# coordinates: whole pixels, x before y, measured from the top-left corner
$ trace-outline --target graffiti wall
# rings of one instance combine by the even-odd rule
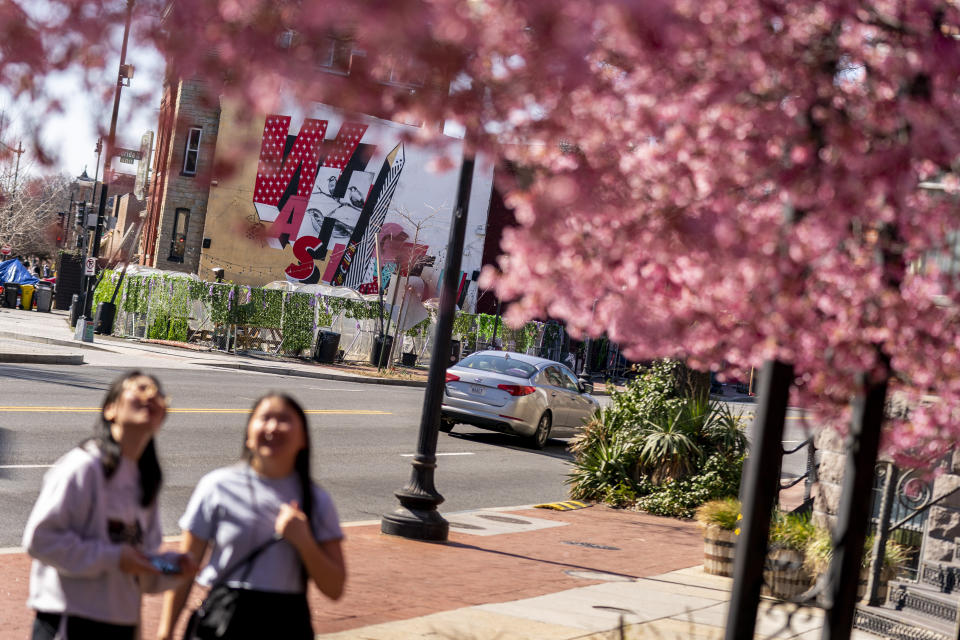
[[[410,127],[365,116],[347,116],[330,107],[318,105],[306,114],[279,113],[266,115],[251,125],[233,127],[229,109],[224,109],[216,153],[246,148],[249,158],[228,182],[211,187],[201,264],[201,272],[220,266],[235,283],[260,284],[283,279],[296,283],[342,285],[368,294],[388,287],[391,279],[401,275],[422,301],[435,296],[443,265],[451,215],[456,196],[459,167],[440,173],[430,169],[440,152],[403,140]],[[473,184],[461,271],[460,303],[466,309],[475,298],[475,272],[480,270],[485,227],[492,182],[492,166],[478,161]],[[459,141],[453,140],[447,154],[459,158]],[[249,152],[254,140],[260,152],[255,158]]]

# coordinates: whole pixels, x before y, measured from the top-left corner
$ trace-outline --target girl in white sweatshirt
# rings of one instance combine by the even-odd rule
[[[162,476],[152,438],[166,416],[166,400],[158,380],[135,370],[112,382],[104,400],[97,435],[66,454],[47,473],[24,533],[23,545],[33,558],[27,605],[37,611],[32,640],[82,640],[87,638],[134,640],[139,622],[141,592],[161,590],[175,586],[177,579],[161,579],[163,572],[153,561],[162,538],[157,498]],[[188,575],[196,568],[189,558],[176,555],[164,570]]]

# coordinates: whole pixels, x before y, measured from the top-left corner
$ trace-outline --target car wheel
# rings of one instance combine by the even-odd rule
[[[441,418],[439,425],[439,432],[449,433],[451,432],[455,424],[454,422],[450,420],[445,418]]]
[[[543,449],[549,439],[551,428],[551,417],[549,412],[545,412],[541,417],[538,423],[536,431],[528,440],[530,447],[536,449]]]

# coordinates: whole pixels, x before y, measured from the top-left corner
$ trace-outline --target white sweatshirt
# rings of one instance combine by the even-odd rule
[[[141,591],[152,591],[171,586],[168,580],[157,580],[152,576],[139,578],[118,569],[122,544],[112,542],[108,527],[108,503],[117,506],[116,490],[108,496],[119,473],[109,480],[105,477],[99,451],[95,445],[89,444],[69,451],[45,474],[41,490],[24,530],[23,545],[34,559],[31,571],[28,607],[44,612],[69,614],[118,625],[135,625],[139,623]],[[139,506],[139,491],[127,492],[126,512],[134,513],[143,537],[138,547],[146,553],[155,553],[161,542],[161,531],[157,501],[147,508]],[[125,460],[120,464],[134,464]]]

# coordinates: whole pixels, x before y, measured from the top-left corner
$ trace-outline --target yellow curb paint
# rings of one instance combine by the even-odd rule
[[[564,501],[566,502],[548,503],[533,505],[533,508],[541,508],[562,511],[575,510],[585,508],[592,505],[578,501]]]
[[[0,406],[0,412],[49,412],[72,413],[97,413],[102,410],[98,407],[54,407],[32,406]],[[212,413],[235,414],[249,414],[249,408],[170,408],[167,413]],[[308,414],[366,415],[393,415],[389,412],[376,410],[304,410]]]

